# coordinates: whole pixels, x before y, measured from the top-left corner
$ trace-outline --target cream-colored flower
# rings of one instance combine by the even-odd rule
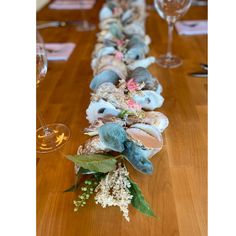
[[[123,212],[123,215],[127,221],[130,221],[129,214],[128,206],[131,202],[132,196],[130,193],[129,188],[131,187],[130,183],[128,179],[129,173],[126,168],[126,166],[122,167],[121,162],[120,164],[119,162],[118,167],[115,171],[111,172],[108,173],[105,178],[102,179],[97,187],[96,186],[95,192],[97,192],[95,198],[96,204],[100,203],[103,208],[104,208],[108,206],[119,206],[121,211]]]

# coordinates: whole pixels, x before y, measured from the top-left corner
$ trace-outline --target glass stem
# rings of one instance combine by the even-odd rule
[[[84,7],[84,1],[82,0],[80,2],[81,7],[82,7],[81,11],[82,19],[82,24],[84,28],[87,28],[88,21],[87,23],[85,15],[85,10],[83,9]]]
[[[38,118],[40,122],[40,124],[44,131],[45,135],[50,135],[52,133],[49,128],[48,128],[41,112],[38,113]]]
[[[43,117],[41,112],[39,112],[38,117],[39,120],[42,127],[46,127],[46,123]]]
[[[168,37],[167,52],[167,57],[170,58],[172,57],[172,49],[173,33],[174,23],[172,21],[168,21]]]

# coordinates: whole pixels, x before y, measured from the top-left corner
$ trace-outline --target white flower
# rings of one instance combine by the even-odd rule
[[[123,168],[119,162],[118,167],[115,171],[111,172],[108,173],[105,178],[102,179],[97,187],[96,186],[95,192],[97,192],[95,198],[96,204],[100,203],[103,208],[104,208],[108,206],[119,206],[121,211],[123,212],[123,215],[128,222],[130,219],[128,214],[129,214],[128,206],[131,202],[132,196],[130,193],[128,188],[132,187],[131,186],[130,183],[128,179],[129,174],[125,166]]]

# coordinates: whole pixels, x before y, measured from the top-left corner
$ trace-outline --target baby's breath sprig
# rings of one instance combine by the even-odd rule
[[[95,179],[91,179],[89,180],[85,180],[84,183],[83,187],[81,187],[82,194],[78,196],[78,199],[73,202],[75,206],[74,211],[76,212],[78,211],[80,207],[84,207],[85,206],[87,201],[94,192],[94,190],[97,186],[98,185],[98,181]]]

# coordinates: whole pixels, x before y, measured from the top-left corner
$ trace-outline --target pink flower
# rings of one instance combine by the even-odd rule
[[[122,60],[123,56],[123,53],[118,51],[115,53],[115,58],[119,60]]]
[[[130,109],[141,110],[141,108],[142,108],[140,104],[136,103],[133,99],[129,99],[127,102],[127,104]]]
[[[125,42],[123,41],[125,40],[116,39],[115,41],[118,47],[119,46],[123,46]]]
[[[130,92],[136,91],[138,89],[138,85],[134,80],[132,77],[127,83],[127,87]]]
[[[113,13],[114,15],[118,15],[122,14],[123,11],[122,8],[118,7],[116,7],[113,9]]]

